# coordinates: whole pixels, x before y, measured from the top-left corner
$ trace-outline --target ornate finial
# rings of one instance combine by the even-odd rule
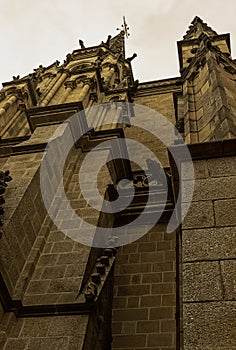
[[[129,31],[129,28],[126,22],[125,16],[123,16],[123,25],[122,23],[121,28],[117,28],[118,31],[119,29],[122,33],[122,30],[126,36],[127,40],[130,35],[128,31]]]

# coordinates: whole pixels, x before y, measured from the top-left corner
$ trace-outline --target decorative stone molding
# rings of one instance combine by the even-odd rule
[[[48,78],[52,79],[56,77],[56,74],[51,72],[47,72],[42,75],[43,79]]]
[[[72,90],[76,88],[77,84],[76,80],[69,80],[65,82],[64,85],[66,89],[69,88]]]
[[[95,301],[95,300],[97,296],[97,285],[93,282],[89,282],[87,286],[86,291],[84,293],[86,301],[87,302],[91,302]]]
[[[23,93],[22,89],[17,88],[19,87],[14,86],[10,87],[10,88],[6,90],[6,95],[8,96],[12,95],[10,96],[14,96],[21,100],[23,100]]]
[[[95,63],[93,62],[80,62],[79,64],[77,63],[74,67],[74,64],[71,68],[70,66],[70,72],[73,74],[77,74],[82,72],[91,71],[89,70],[94,70],[94,67]]]
[[[112,248],[105,248],[102,256],[96,260],[95,266],[90,278],[89,282],[88,282],[83,294],[84,294],[85,300],[87,302],[95,302],[98,297],[101,290],[102,290],[103,286],[106,282],[106,279],[109,273],[114,261],[114,257],[116,253],[116,249]]]
[[[92,90],[96,89],[96,80],[93,78],[85,77],[87,78],[83,78],[81,79],[80,77],[80,82],[81,80],[84,84],[85,85],[89,85]]]
[[[57,73],[63,74],[67,74],[68,77],[72,76],[71,75],[69,70],[64,68],[63,66],[59,66],[57,71],[59,72]]]

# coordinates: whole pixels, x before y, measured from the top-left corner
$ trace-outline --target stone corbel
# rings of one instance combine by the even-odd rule
[[[83,293],[85,298],[86,303],[87,302],[96,302],[97,299],[102,289],[104,284],[106,283],[106,279],[113,265],[116,253],[116,249],[114,248],[107,248],[103,250],[103,255],[99,258],[97,259],[92,273]]]
[[[86,291],[84,293],[86,302],[94,302],[97,296],[97,285],[93,282],[89,282],[87,286]]]

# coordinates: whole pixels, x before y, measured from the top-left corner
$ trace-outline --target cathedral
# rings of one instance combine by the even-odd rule
[[[41,65],[26,77],[14,76],[12,81],[3,82],[0,96],[0,349],[7,350],[236,350],[236,92],[236,61],[231,57],[230,34],[218,34],[199,17],[195,17],[182,40],[177,42],[180,72],[178,77],[142,82],[135,79],[132,69],[132,62],[137,56],[125,57],[125,40],[128,35],[126,22],[116,36],[106,38],[95,46],[89,47],[80,39],[79,48],[66,55],[64,62],[57,61],[46,67]]]

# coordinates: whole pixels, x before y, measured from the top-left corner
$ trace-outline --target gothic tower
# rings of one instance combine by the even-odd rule
[[[140,83],[134,79],[131,62],[137,55],[127,58],[125,54],[126,27],[117,35],[96,46],[88,47],[80,40],[80,48],[67,55],[63,64],[57,61],[47,67],[39,66],[32,74],[4,83],[0,95],[0,214],[1,218],[0,263],[0,348],[4,350],[17,349],[116,350],[233,349],[236,343],[235,324],[235,282],[236,139],[236,105],[234,97],[236,93],[236,64],[231,55],[229,34],[219,35],[197,16],[178,45],[180,69],[180,77]],[[147,108],[154,117],[153,130],[167,130],[158,115],[164,116],[167,125],[175,125],[185,142],[171,133],[168,137],[168,146],[145,128],[148,117]],[[97,188],[104,201],[116,202],[118,196],[128,201],[127,207],[119,212],[104,212],[95,208]],[[144,170],[129,157],[128,140],[135,140],[146,146],[139,155],[146,165]],[[121,235],[106,237],[101,245],[96,231],[91,245],[89,226],[111,230],[118,229]],[[178,218],[188,205],[194,179],[194,193],[187,215],[173,232],[168,232],[168,224],[174,214]],[[89,154],[93,155],[94,164],[103,164],[95,181],[93,171],[83,167]],[[192,158],[175,159],[174,154],[184,154],[187,147]],[[142,215],[143,219],[127,231],[127,225]],[[159,215],[159,220],[149,229],[149,218]],[[63,139],[73,141],[68,153]],[[141,112],[143,119],[143,127],[135,122]],[[147,149],[158,159],[159,163],[150,158]],[[175,211],[180,197],[182,210]],[[122,237],[131,239],[129,244],[124,244]],[[91,201],[85,201],[84,188]],[[164,202],[164,184],[168,192]],[[127,179],[126,185],[121,186],[121,179]],[[64,187],[65,197],[58,195]],[[62,177],[62,186],[58,179],[59,172]],[[194,174],[190,171],[193,163]]]

